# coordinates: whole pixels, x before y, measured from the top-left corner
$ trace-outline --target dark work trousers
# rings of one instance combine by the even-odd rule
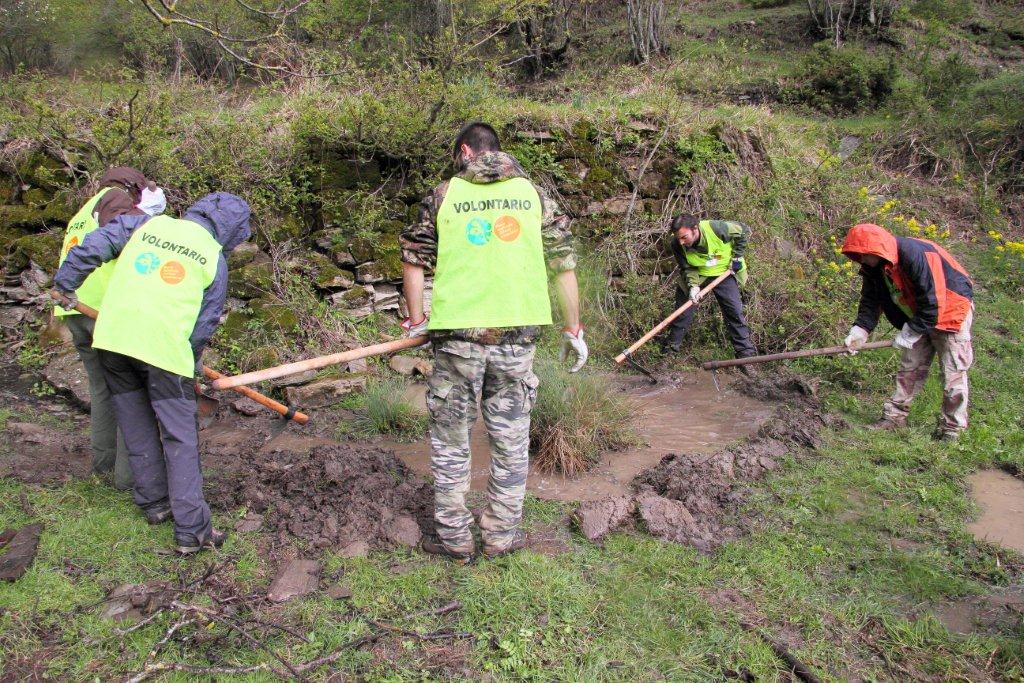
[[[198,450],[198,428],[195,386],[192,378],[178,375],[121,354],[100,350],[99,354],[112,396],[118,423],[123,430],[134,480],[134,501],[145,510],[159,508],[170,504],[174,520],[176,542],[202,541],[209,533],[211,526],[210,511],[202,492],[203,481]]]
[[[63,318],[72,336],[73,342],[88,376],[90,397],[90,434],[93,457],[93,470],[98,474],[113,472],[114,486],[122,491],[132,488],[132,476],[123,436],[118,428],[110,394],[97,350],[92,348],[92,340],[95,321],[84,315],[71,315]]]
[[[712,290],[718,302],[726,328],[735,351],[736,357],[741,358],[758,354],[751,340],[750,331],[743,313],[743,306],[738,283],[734,277],[728,277]],[[679,345],[691,327],[697,306],[691,306],[670,324],[669,344]],[[688,293],[677,286],[675,300],[677,309],[689,299]],[[715,278],[704,278],[701,284],[702,288]]]

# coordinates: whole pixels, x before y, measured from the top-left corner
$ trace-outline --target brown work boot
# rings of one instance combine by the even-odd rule
[[[906,425],[905,421],[897,421],[884,416],[883,418],[867,426],[868,429],[876,431],[893,431],[905,427]]]
[[[421,549],[426,553],[446,557],[462,565],[467,564],[473,560],[473,553],[468,553],[459,552],[449,549],[439,537],[435,534],[426,534],[421,541]]]
[[[956,430],[949,430],[939,427],[932,433],[932,438],[938,441],[950,443],[958,442],[960,437],[960,431]]]
[[[528,537],[527,533],[521,530],[516,530],[513,540],[503,548],[498,549],[485,545],[483,549],[483,554],[486,558],[491,559],[511,554],[526,547],[528,541]]]

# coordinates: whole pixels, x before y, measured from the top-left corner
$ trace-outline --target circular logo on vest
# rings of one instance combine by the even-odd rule
[[[519,236],[521,232],[521,227],[519,222],[515,217],[508,215],[503,215],[496,220],[494,226],[494,234],[503,241],[508,242],[515,241]]]
[[[67,254],[71,249],[79,244],[78,236],[72,236],[67,243],[65,247],[64,253]]]
[[[162,280],[168,284],[175,285],[179,283],[185,278],[186,272],[182,264],[177,261],[169,261],[160,268],[159,274]]]
[[[489,221],[479,218],[474,218],[467,223],[466,230],[466,235],[469,242],[474,245],[481,246],[489,242],[492,234],[492,227]]]
[[[134,263],[134,266],[137,272],[142,275],[148,275],[155,271],[160,266],[160,259],[155,253],[149,252],[144,252],[137,257]]]

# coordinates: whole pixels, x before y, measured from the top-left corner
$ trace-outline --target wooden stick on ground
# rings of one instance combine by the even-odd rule
[[[218,379],[212,383],[214,389],[227,389],[299,373],[332,365],[344,363],[359,359],[417,347],[426,344],[429,340],[427,336],[406,338],[354,349],[334,354],[307,359],[235,376]]]
[[[725,367],[730,367],[801,358],[828,355],[849,354],[848,349],[844,346],[829,347],[755,356],[726,360],[705,362],[700,366],[706,370],[714,370]],[[857,348],[857,351],[887,348],[892,348],[892,341],[879,341],[866,343]]]
[[[692,306],[694,302],[689,300],[677,309],[632,345],[617,356],[614,359],[617,364],[621,364],[630,355],[658,334],[674,320]],[[734,273],[730,269],[713,280],[700,291],[700,297],[702,298],[712,291],[715,287],[728,277]]]
[[[308,416],[274,400],[241,384],[230,387],[238,393],[251,399],[269,409],[283,416],[300,424],[306,424],[309,420]],[[98,311],[86,305],[79,302],[74,308],[81,314],[94,320],[98,317]],[[225,377],[218,372],[204,365],[202,369],[205,377],[214,380]],[[64,297],[55,290],[50,293],[56,301],[64,301]]]

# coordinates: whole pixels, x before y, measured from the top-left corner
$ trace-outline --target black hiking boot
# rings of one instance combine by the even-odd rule
[[[493,549],[485,545],[483,549],[483,556],[489,559],[492,559],[511,554],[526,547],[528,542],[528,536],[526,532],[521,530],[517,530],[513,539],[507,546],[501,549]]]
[[[211,528],[202,540],[197,539],[193,537],[187,540],[176,536],[175,541],[176,545],[174,550],[181,555],[190,555],[195,554],[205,549],[218,549],[222,547],[228,535],[227,533]]]
[[[470,563],[473,559],[473,554],[459,553],[448,548],[436,534],[428,534],[423,537],[420,545],[423,552],[451,559],[457,563],[464,565]]]
[[[164,523],[173,519],[172,511],[169,505],[164,507],[161,507],[143,510],[144,515],[148,524],[153,525],[158,525]]]

